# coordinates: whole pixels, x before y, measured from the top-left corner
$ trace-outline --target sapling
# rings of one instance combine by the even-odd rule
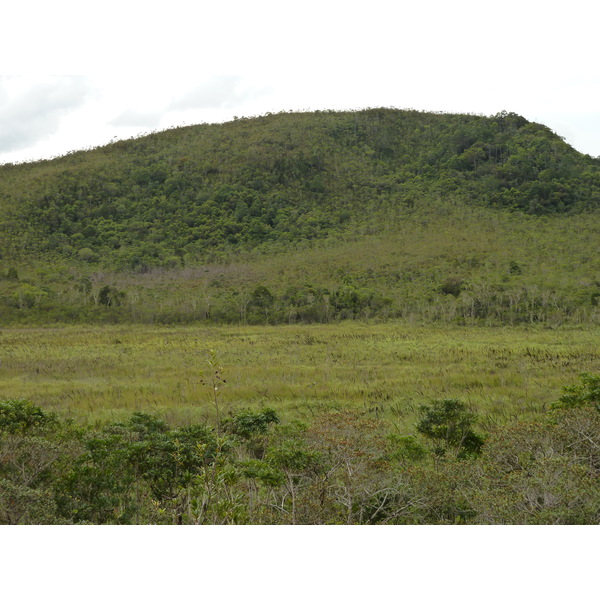
[[[220,437],[221,431],[220,404],[220,387],[227,382],[223,376],[224,370],[217,357],[217,353],[214,349],[210,351],[210,357],[207,363],[209,370],[209,375],[201,377],[201,384],[208,386],[210,395],[215,408],[217,437]]]

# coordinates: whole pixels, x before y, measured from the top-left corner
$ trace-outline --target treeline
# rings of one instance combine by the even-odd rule
[[[232,251],[260,247],[275,251],[294,243],[327,238],[363,223],[375,232],[385,229],[390,218],[401,219],[412,208],[436,200],[461,201],[539,215],[562,213],[600,206],[600,174],[598,160],[578,153],[547,128],[512,113],[501,113],[492,117],[442,114],[384,109],[349,112],[284,113],[214,125],[203,125],[169,130],[48,161],[0,167],[0,252],[5,258],[18,259],[43,252],[81,264],[97,264],[103,268],[138,271],[218,260]]]
[[[329,323],[344,320],[379,320],[400,319],[412,321],[492,325],[586,323],[597,322],[600,318],[600,283],[574,292],[529,284],[512,285],[480,283],[470,284],[458,278],[448,278],[426,291],[410,285],[382,291],[349,282],[328,289],[320,285],[301,284],[276,291],[264,285],[252,287],[238,287],[211,285],[186,293],[159,293],[152,289],[127,288],[122,290],[115,285],[92,281],[89,277],[74,279],[66,290],[16,277],[0,282],[3,294],[0,298],[0,324],[89,323],[191,324],[198,323],[264,325],[268,324]]]
[[[0,323],[81,322],[185,324],[196,323],[249,324],[326,323],[338,320],[394,316],[390,308],[392,301],[377,290],[344,286],[330,290],[317,286],[300,286],[289,288],[280,295],[273,294],[266,286],[260,285],[252,289],[213,289],[184,299],[170,300],[166,298],[155,300],[135,294],[129,294],[110,285],[94,286],[89,278],[81,278],[73,287],[70,299],[52,292],[51,288],[25,283],[16,283],[6,288],[5,296],[0,299]]]
[[[123,422],[84,428],[20,399],[0,401],[0,524],[599,524],[600,518],[600,377],[584,374],[580,384],[568,387],[544,418],[537,422],[516,421],[480,432],[476,413],[457,398],[439,400],[420,406],[414,432],[399,432],[389,423],[352,411],[324,412],[309,423],[295,422],[281,423],[276,412],[268,408],[222,415],[219,410],[221,387],[225,383],[222,369],[215,365],[206,382],[215,410],[215,421],[174,428],[153,414],[135,413]]]

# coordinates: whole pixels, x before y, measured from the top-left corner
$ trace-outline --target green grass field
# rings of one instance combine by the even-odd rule
[[[479,413],[481,427],[517,419],[535,417],[557,398],[563,386],[574,383],[581,372],[600,372],[599,329],[583,328],[415,326],[403,323],[376,324],[345,322],[336,325],[239,327],[162,327],[132,326],[74,327],[0,330],[0,399],[23,398],[78,421],[93,423],[123,418],[133,411],[146,411],[160,416],[176,426],[215,418],[210,387],[202,384],[202,376],[210,377],[209,358],[214,349],[227,381],[219,391],[222,413],[267,406],[274,408],[283,419],[309,420],[320,412],[345,408],[358,409],[396,424],[401,431],[409,430],[414,422],[417,406],[436,398],[458,398],[469,402]]]

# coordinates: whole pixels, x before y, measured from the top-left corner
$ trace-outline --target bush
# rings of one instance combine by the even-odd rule
[[[67,523],[56,515],[56,506],[52,498],[44,491],[13,483],[5,479],[0,478],[0,524],[5,525],[33,524],[37,525]]]
[[[114,288],[110,286],[106,285],[99,290],[98,297],[98,304],[106,306],[119,306],[125,295],[124,291],[119,291]]]
[[[10,433],[22,433],[34,428],[47,426],[56,423],[56,418],[53,414],[48,414],[41,408],[24,399],[11,399],[0,402],[0,430]]]
[[[87,247],[80,249],[77,253],[78,259],[88,262],[97,262],[99,258],[98,254],[91,249]]]
[[[451,295],[455,297],[459,296],[462,290],[464,285],[464,281],[457,277],[450,277],[445,280],[442,284],[440,288],[440,293],[447,295]]]
[[[476,414],[461,401],[456,399],[447,399],[434,402],[429,405],[420,407],[422,417],[417,426],[417,431],[434,442],[434,452],[439,455],[444,455],[448,449],[452,448],[456,450],[461,458],[471,455],[476,455],[480,453],[483,445],[483,437],[472,430],[471,426],[476,420]]]
[[[267,408],[262,411],[257,413],[247,410],[234,415],[229,425],[230,430],[235,434],[245,439],[249,439],[256,435],[266,434],[270,424],[276,424],[280,422],[276,412],[272,409]]]
[[[12,305],[21,309],[25,308],[29,309],[38,304],[47,297],[47,293],[43,290],[37,287],[27,283],[23,283],[12,295],[11,302]]]
[[[593,465],[598,465],[598,452],[596,448],[598,441],[598,422],[590,420],[583,412],[574,420],[562,420],[584,410],[578,409],[560,414],[558,425],[546,422],[536,423],[518,423],[500,428],[491,435],[479,461],[475,464],[480,476],[468,493],[477,512],[476,522],[482,524],[587,524],[598,523],[600,492],[597,484],[598,474]],[[585,438],[592,432],[590,442]]]
[[[557,402],[552,404],[550,408],[557,409],[567,409],[588,406],[593,406],[600,411],[600,376],[592,375],[588,373],[584,373],[580,375],[581,381],[580,385],[565,386],[563,389],[563,395],[559,398]]]
[[[424,458],[427,453],[425,448],[412,436],[400,436],[393,434],[388,436],[393,448],[391,454],[391,458],[404,462],[418,461]]]
[[[19,278],[17,270],[13,267],[9,267],[6,273],[6,279],[9,280],[18,280]]]

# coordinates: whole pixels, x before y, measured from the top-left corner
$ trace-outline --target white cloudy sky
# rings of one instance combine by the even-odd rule
[[[471,0],[366,1],[312,0],[295,1],[249,0],[188,1],[108,0],[100,3],[77,0],[19,0],[3,8],[3,28],[0,46],[0,163],[44,158],[167,127],[204,122],[214,122],[284,110],[347,109],[380,106],[491,115],[506,109],[549,126],[578,150],[600,156],[600,70],[598,66],[597,10],[592,0],[561,1],[509,0],[495,3]]]

